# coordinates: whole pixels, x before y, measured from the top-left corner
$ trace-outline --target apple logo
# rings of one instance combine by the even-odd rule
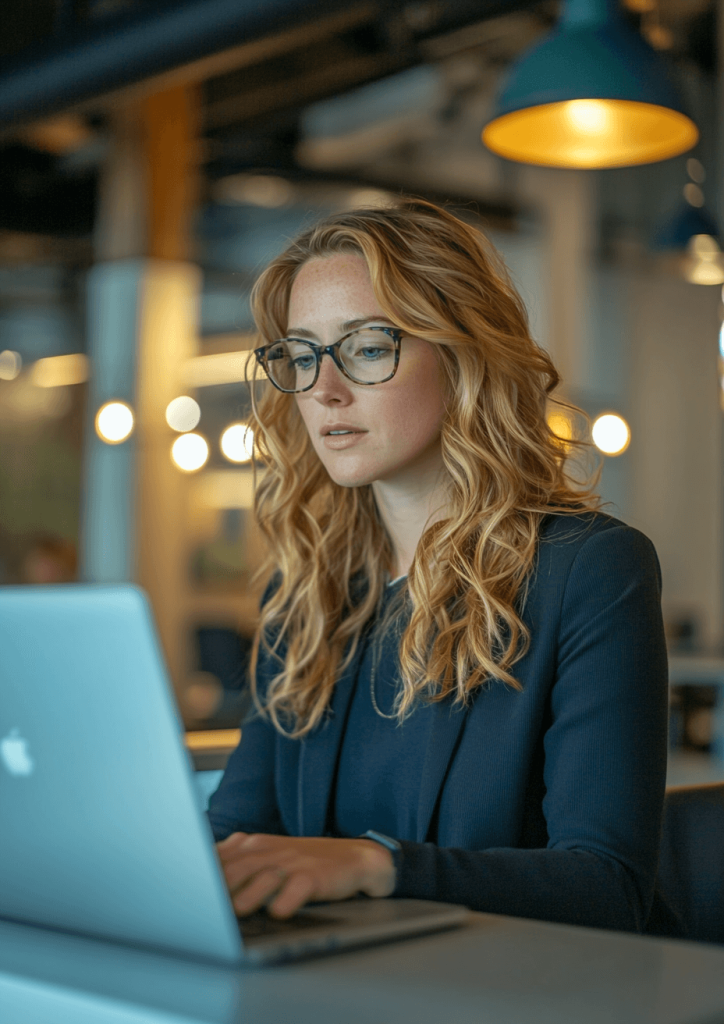
[[[27,740],[21,737],[18,729],[14,728],[0,743],[0,757],[8,771],[14,776],[26,776],[32,774],[34,767],[34,762],[27,749]]]

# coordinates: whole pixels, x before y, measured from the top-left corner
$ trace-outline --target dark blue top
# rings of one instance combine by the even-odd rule
[[[660,604],[660,572],[653,545],[643,534],[604,514],[587,513],[574,516],[547,516],[542,523],[536,562],[522,614],[531,634],[530,648],[514,668],[520,692],[496,680],[477,690],[469,709],[459,709],[448,699],[431,707],[426,742],[416,755],[417,787],[406,777],[404,811],[389,803],[369,820],[357,816],[347,763],[360,760],[371,779],[380,764],[388,773],[395,729],[380,728],[348,762],[349,744],[358,744],[356,712],[344,728],[355,691],[361,703],[370,683],[362,648],[336,683],[327,717],[302,740],[291,740],[276,732],[271,723],[253,714],[243,724],[241,740],[210,803],[209,818],[217,840],[237,831],[313,836],[328,834],[335,809],[345,807],[340,823],[358,834],[394,816],[403,853],[394,895],[460,903],[477,910],[574,924],[638,931],[676,931],[655,891],[666,770],[668,701],[666,653]],[[259,660],[258,679],[261,693],[276,667],[268,656]],[[334,779],[341,751],[340,772],[335,792]]]
[[[328,830],[333,836],[356,837],[371,828],[390,836],[414,838],[414,812],[418,800],[423,761],[434,719],[434,706],[420,704],[401,725],[396,720],[384,718],[374,710],[370,690],[374,670],[375,698],[380,711],[390,715],[400,683],[397,649],[399,636],[396,629],[388,629],[385,634],[375,633],[368,639],[357,676],[354,694],[350,702],[333,790],[334,794],[330,807],[333,812]],[[379,613],[382,619],[391,599],[401,588],[402,581],[388,585]]]

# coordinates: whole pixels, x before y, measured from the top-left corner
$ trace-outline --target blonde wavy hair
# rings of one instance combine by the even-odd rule
[[[541,521],[546,514],[572,515],[599,505],[590,483],[577,482],[569,470],[569,458],[586,445],[557,436],[546,422],[549,397],[560,380],[548,354],[531,338],[525,308],[500,257],[484,235],[447,211],[422,200],[403,198],[391,207],[354,210],[332,216],[303,233],[261,273],[252,293],[252,308],[263,345],[286,335],[290,291],[298,271],[308,260],[353,253],[364,257],[381,310],[402,331],[436,346],[447,404],[441,432],[442,457],[448,477],[448,517],[429,525],[421,537],[406,582],[399,654],[401,685],[394,711],[401,722],[420,700],[439,702],[453,695],[457,704],[467,706],[475,689],[495,679],[520,689],[511,669],[527,650],[531,636],[520,615],[534,564]],[[262,610],[250,663],[254,703],[284,735],[301,739],[323,719],[337,679],[354,657],[361,638],[376,615],[393,562],[392,545],[378,513],[371,486],[343,487],[333,483],[313,448],[293,397],[267,385],[253,402],[251,424],[265,470],[256,487],[255,512],[270,554],[264,571],[276,573],[276,584]],[[261,652],[278,668],[260,698],[256,676]]]

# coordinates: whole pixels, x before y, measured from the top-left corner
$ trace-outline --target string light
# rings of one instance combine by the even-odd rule
[[[179,396],[170,402],[166,409],[166,421],[172,429],[180,433],[191,431],[198,425],[201,417],[201,410],[199,405],[191,396]]]
[[[228,427],[222,435],[220,443],[221,451],[228,460],[234,463],[241,463],[250,461],[253,457],[254,451],[254,433],[246,424],[238,423]]]
[[[185,472],[196,472],[204,466],[209,456],[209,449],[207,441],[198,433],[183,433],[175,441],[171,450],[172,459],[178,468]]]
[[[98,410],[95,421],[95,429],[100,439],[108,444],[119,444],[124,442],[131,434],[133,430],[135,419],[133,411],[127,403],[119,400],[113,400],[106,403]]]
[[[630,444],[630,429],[623,417],[616,413],[606,413],[597,417],[592,426],[592,434],[593,442],[600,451],[609,456],[616,456],[622,454]]]

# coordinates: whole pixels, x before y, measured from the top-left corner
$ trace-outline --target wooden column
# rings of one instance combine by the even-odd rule
[[[141,108],[147,180],[146,273],[144,277],[142,309],[138,329],[137,406],[139,428],[137,524],[138,579],[151,598],[171,674],[177,690],[183,689],[191,666],[185,617],[188,600],[188,552],[186,548],[186,509],[189,480],[171,461],[170,450],[175,435],[166,423],[165,411],[170,401],[183,393],[182,365],[196,353],[200,271],[191,261],[191,223],[197,199],[197,96],[195,88],[183,86],[145,98]]]
[[[178,691],[183,689],[191,666],[185,617],[188,600],[186,518],[189,479],[171,462],[170,451],[175,435],[164,420],[167,404],[184,391],[181,371],[186,360],[196,354],[200,271],[192,262],[191,222],[197,200],[198,98],[194,87],[182,86],[135,101],[115,112],[112,148],[101,189],[101,203],[97,231],[97,264],[89,277],[89,344],[96,380],[108,378],[106,370],[123,353],[124,381],[114,380],[94,395],[88,422],[94,418],[97,404],[120,389],[137,414],[134,436],[125,445],[124,461],[132,460],[132,475],[124,482],[125,494],[132,493],[130,523],[125,535],[107,533],[108,514],[98,515],[98,508],[108,509],[119,489],[111,474],[91,474],[93,452],[103,464],[120,456],[89,434],[87,535],[96,542],[86,561],[86,576],[112,582],[114,567],[98,571],[104,546],[126,544],[125,558],[115,562],[132,565],[132,575],[150,595],[172,680]],[[117,313],[108,316],[113,301]]]

